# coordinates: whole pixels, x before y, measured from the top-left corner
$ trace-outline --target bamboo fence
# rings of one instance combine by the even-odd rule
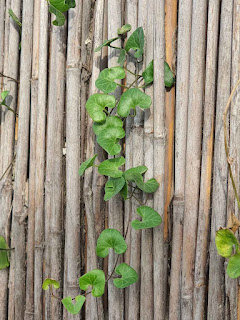
[[[0,233],[12,248],[10,268],[0,271],[0,320],[56,320],[60,319],[115,320],[166,320],[204,320],[240,320],[240,282],[226,276],[226,261],[216,253],[215,231],[225,226],[231,213],[239,214],[229,174],[224,145],[223,113],[230,94],[240,77],[240,0],[77,0],[75,8],[66,13],[66,24],[62,27],[54,27],[46,0],[0,0],[0,91],[9,90],[8,104],[16,113],[0,108]],[[82,178],[77,175],[80,164],[97,153],[99,163],[108,156],[97,144],[92,128],[92,121],[85,112],[85,105],[89,96],[97,91],[95,83],[100,71],[118,63],[115,49],[104,47],[100,53],[93,50],[104,41],[114,37],[118,28],[125,23],[132,24],[132,31],[142,25],[145,35],[144,62],[138,66],[130,56],[125,66],[133,72],[141,73],[149,62],[154,58],[154,85],[143,90],[153,99],[152,107],[144,112],[137,110],[136,118],[128,118],[125,125],[126,137],[122,147],[126,160],[125,169],[145,164],[149,169],[144,178],[155,177],[161,185],[154,195],[143,200],[161,214],[164,223],[153,229],[127,233],[128,250],[123,257],[139,274],[140,280],[127,289],[119,290],[109,281],[104,296],[98,299],[87,294],[85,305],[80,314],[73,316],[64,309],[59,299],[54,299],[49,292],[42,291],[42,281],[48,277],[58,280],[62,286],[54,294],[60,297],[79,295],[78,278],[87,271],[102,267],[107,275],[112,271],[116,258],[113,252],[104,261],[95,256],[96,239],[105,227],[115,228],[125,235],[130,220],[135,218],[137,204],[134,200],[124,202],[118,196],[107,202],[103,201],[105,177],[99,176],[96,168],[90,168]],[[238,88],[233,97],[227,121],[232,168],[238,190],[240,191],[240,108],[240,93]],[[170,89],[164,87],[164,63],[165,59],[176,75],[176,85]],[[10,8],[22,22],[21,32],[7,12]],[[127,84],[134,82],[134,76],[129,74],[125,80]],[[118,87],[115,95],[120,96],[122,88]]]

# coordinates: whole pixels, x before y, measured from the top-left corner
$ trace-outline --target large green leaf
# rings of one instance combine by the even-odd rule
[[[123,174],[124,173],[120,170],[118,170],[119,167],[125,164],[125,158],[123,157],[119,157],[117,158],[109,159],[104,161],[99,165],[98,170],[100,174],[108,176],[114,178],[118,178],[122,176]]]
[[[90,285],[91,287],[92,285],[92,292],[91,292],[94,297],[99,297],[103,295],[104,294],[105,286],[105,275],[103,271],[98,269],[97,269],[90,271],[85,274],[79,278],[79,283],[80,289],[86,291]]]
[[[109,178],[105,186],[105,193],[104,200],[106,201],[110,200],[113,196],[117,195],[124,187],[125,183],[125,179],[122,177],[118,177],[120,178]]]
[[[137,213],[142,217],[142,221],[136,220],[132,221],[131,226],[136,230],[150,228],[152,228],[160,225],[162,221],[162,219],[158,212],[157,212],[153,209],[147,206],[141,206],[137,208]]]
[[[100,72],[99,76],[95,83],[97,88],[101,90],[105,93],[109,93],[114,91],[116,89],[117,85],[115,81],[113,81],[117,79],[121,79],[125,78],[125,73],[124,69],[118,66],[110,68],[107,68]]]
[[[99,257],[104,258],[109,254],[109,249],[111,248],[118,254],[123,254],[127,249],[127,245],[123,237],[119,231],[115,229],[107,229],[103,230],[99,237],[97,241],[97,245],[96,252]]]
[[[117,30],[117,33],[120,35],[124,34],[130,31],[131,29],[131,25],[130,24],[126,24],[124,25],[120,28]]]
[[[0,236],[0,270],[4,269],[10,266],[9,262],[8,255],[8,251],[6,250],[1,250],[2,249],[9,249],[7,244],[5,240],[2,236]]]
[[[144,35],[143,28],[141,27],[139,27],[132,33],[128,40],[126,44],[125,49],[127,52],[131,49],[136,50],[135,54],[133,55],[137,58],[140,59],[143,54],[144,46]]]
[[[96,93],[96,94],[91,95],[87,101],[86,105],[86,109],[88,112],[90,117],[96,122],[102,122],[106,120],[106,114],[104,111],[105,107],[113,108],[115,107],[116,101],[115,97],[112,95]]]
[[[229,258],[227,269],[227,273],[229,277],[234,279],[239,277],[240,275],[240,253],[237,253]]]
[[[61,300],[61,301],[64,306],[70,313],[75,315],[75,314],[79,313],[86,299],[84,296],[80,295],[79,295],[75,297],[75,303],[73,303],[73,299],[71,297],[67,297]]]
[[[142,74],[142,76],[146,85],[147,85],[153,82],[154,76],[153,61],[153,59],[148,65]]]
[[[234,244],[236,248],[237,251],[239,247],[238,239],[237,241],[237,239],[233,233],[233,232],[228,229],[221,229],[216,232],[216,236],[215,241],[218,253],[220,255],[224,257],[230,257],[232,254]]]
[[[52,21],[53,25],[58,26],[63,26],[65,22],[65,17],[63,13],[56,8],[50,4],[49,5],[49,12],[55,15],[56,17],[56,18],[53,22]]]
[[[143,109],[146,109],[150,107],[151,103],[151,97],[146,94],[137,88],[133,88],[124,92],[121,97],[118,105],[117,110],[118,114],[122,117],[127,117],[130,113],[130,109],[134,109],[138,106]]]
[[[107,117],[105,122],[103,123],[94,123],[93,128],[94,133],[97,135],[97,141],[99,145],[111,155],[115,155],[119,154],[121,150],[121,146],[119,143],[119,139],[121,139],[125,136],[125,132],[123,128],[123,123],[121,119],[116,116],[109,116],[111,117]]]
[[[97,154],[95,155],[91,158],[82,163],[79,169],[79,175],[81,176],[85,171],[87,169],[90,167],[92,167],[94,163],[97,156]]]
[[[136,271],[126,263],[121,263],[123,264],[118,265],[115,271],[117,274],[122,276],[123,277],[119,278],[113,280],[114,285],[118,288],[125,288],[138,281],[138,275]]]
[[[42,286],[43,290],[48,290],[49,288],[49,286],[53,286],[56,290],[57,289],[60,287],[59,281],[58,283],[56,280],[50,278],[46,278],[48,279],[45,279]]]
[[[76,5],[74,0],[49,0],[49,3],[54,7],[61,12],[65,12],[69,10],[70,8],[74,8]]]
[[[174,75],[169,66],[167,62],[165,60],[164,65],[164,78],[165,86],[168,87],[172,87],[174,83],[175,79],[174,80]]]
[[[118,37],[113,38],[108,40],[105,40],[101,45],[94,50],[96,52],[100,51],[104,46],[108,46],[113,42],[118,39],[120,38]]]

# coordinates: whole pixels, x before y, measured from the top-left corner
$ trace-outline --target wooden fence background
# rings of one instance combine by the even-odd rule
[[[0,271],[0,320],[21,320],[96,319],[161,320],[240,319],[240,288],[237,281],[226,277],[224,259],[218,256],[215,247],[215,230],[226,225],[228,214],[238,211],[228,173],[223,140],[223,111],[231,90],[239,78],[240,68],[240,0],[92,0],[77,0],[77,7],[69,11],[65,27],[53,27],[46,0],[0,0],[0,90],[10,90],[9,105],[18,112],[18,117],[1,107],[0,146],[0,235],[4,236],[12,247],[10,268]],[[129,230],[127,240],[129,247],[124,258],[140,275],[141,281],[124,290],[116,289],[110,280],[104,299],[87,296],[85,307],[80,315],[72,316],[64,311],[60,302],[41,290],[41,284],[46,277],[51,277],[61,282],[61,289],[55,292],[59,297],[79,294],[78,277],[86,271],[102,266],[106,272],[111,272],[115,261],[113,253],[108,260],[97,259],[95,253],[96,238],[105,226],[109,226],[125,232],[129,218],[134,217],[137,204],[133,201],[124,203],[117,197],[107,203],[103,201],[105,179],[99,176],[96,170],[89,169],[81,180],[77,174],[81,162],[97,153],[99,162],[107,156],[95,142],[90,120],[85,113],[85,103],[89,95],[96,91],[94,82],[103,68],[116,65],[116,52],[106,48],[95,54],[93,50],[105,39],[112,38],[123,23],[130,23],[133,30],[142,25],[146,36],[145,59],[139,71],[154,58],[154,85],[146,90],[153,102],[150,112],[141,113],[126,122],[127,137],[125,143],[126,168],[144,164],[149,167],[146,178],[154,176],[160,183],[160,188],[148,202],[162,215],[164,222],[159,228],[141,231]],[[240,95],[237,91],[231,105],[229,118],[230,154],[233,159],[233,172],[239,190],[240,138]],[[164,88],[164,58],[176,73],[176,86],[169,91]],[[22,21],[21,51],[19,47],[20,38],[17,26],[8,16],[9,7]],[[135,62],[129,59],[128,68],[135,71]]]

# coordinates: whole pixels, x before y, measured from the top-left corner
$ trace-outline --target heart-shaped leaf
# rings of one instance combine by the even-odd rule
[[[4,269],[10,266],[9,262],[8,255],[8,251],[6,250],[1,250],[2,249],[9,249],[7,244],[5,240],[2,236],[0,236],[0,270]]]
[[[52,21],[53,25],[58,26],[63,26],[65,22],[65,17],[63,13],[56,8],[50,4],[49,5],[49,12],[55,15],[56,17],[56,18],[53,22]]]
[[[169,66],[167,62],[165,60],[164,65],[164,78],[165,86],[170,88],[171,87],[173,86],[175,79],[174,80],[174,75]]]
[[[120,54],[118,58],[118,61],[117,61],[121,67],[123,67],[126,56],[126,51],[123,49],[121,49],[120,52]]]
[[[119,167],[125,164],[125,158],[123,157],[119,157],[117,158],[109,159],[104,161],[99,165],[98,170],[100,174],[108,176],[114,178],[118,178],[122,176],[123,174],[124,173],[120,170],[118,170]]]
[[[240,254],[238,253],[229,258],[227,269],[227,273],[229,277],[234,279],[239,277],[240,275]]]
[[[113,42],[118,39],[120,38],[118,37],[113,38],[108,40],[105,40],[101,45],[94,50],[96,52],[100,51],[104,46],[108,46]]]
[[[90,271],[85,274],[79,278],[79,283],[80,289],[86,291],[90,285],[91,287],[92,285],[92,292],[91,292],[94,297],[99,297],[103,295],[104,294],[105,286],[105,275],[103,271],[98,269],[97,269]]]
[[[116,273],[122,276],[121,278],[114,279],[113,281],[114,285],[118,288],[125,288],[138,281],[138,275],[136,271],[126,263],[121,263],[123,264],[118,265],[116,269],[115,270]]]
[[[124,92],[121,97],[118,105],[117,110],[118,114],[122,117],[127,117],[130,113],[130,109],[134,109],[138,106],[143,109],[146,109],[150,107],[151,103],[151,97],[147,95],[143,92],[137,88],[133,88]]]
[[[60,287],[59,281],[58,283],[56,280],[49,278],[48,278],[44,280],[42,287],[43,290],[48,290],[49,288],[49,286],[53,286],[56,290],[57,289]]]
[[[150,228],[156,227],[160,225],[162,221],[162,219],[158,212],[157,212],[153,209],[147,206],[141,206],[137,208],[137,213],[142,217],[142,221],[136,220],[132,221],[131,226],[136,230]]]
[[[86,106],[86,110],[87,110],[90,117],[96,122],[104,122],[106,119],[106,114],[104,111],[105,107],[113,108],[115,107],[116,101],[115,97],[111,95],[105,94],[96,93],[96,94],[91,95],[87,101]]]
[[[123,237],[119,231],[115,229],[107,229],[103,230],[99,237],[97,241],[97,245],[96,252],[98,257],[105,258],[109,253],[109,249],[112,248],[118,254],[123,254],[127,249],[127,245]]]
[[[146,85],[147,85],[153,82],[154,75],[153,64],[153,59],[148,65],[142,74],[142,76]]]
[[[92,167],[94,163],[97,156],[97,154],[95,155],[91,158],[82,163],[79,169],[79,175],[81,176],[85,171],[87,169],[90,167]]]
[[[228,256],[229,258],[232,254],[234,244],[235,246],[237,251],[239,247],[238,239],[237,241],[237,239],[233,233],[233,232],[228,229],[221,229],[216,232],[216,236],[215,241],[218,253],[220,255],[227,258]]]
[[[136,50],[135,54],[133,55],[137,58],[140,59],[143,54],[144,46],[144,35],[143,28],[141,27],[139,27],[132,33],[128,40],[126,44],[125,49],[127,52],[131,49]]]
[[[106,201],[110,200],[113,196],[117,195],[123,188],[125,184],[125,179],[122,177],[118,178],[109,178],[105,186],[105,193],[104,200]]]
[[[79,295],[75,297],[75,303],[73,303],[73,299],[71,297],[67,297],[61,300],[61,301],[64,306],[70,313],[75,315],[75,314],[79,313],[86,299],[84,296],[80,295]]]
[[[121,150],[121,145],[118,143],[120,138],[121,139],[125,136],[125,132],[123,128],[123,124],[122,120],[115,116],[109,116],[111,117],[107,117],[105,122],[103,123],[94,123],[93,128],[94,133],[97,135],[97,141],[99,145],[111,155],[115,155],[119,154]]]
[[[124,69],[118,66],[117,67],[107,68],[100,72],[99,76],[95,83],[97,88],[101,90],[105,93],[109,93],[114,91],[116,89],[117,85],[114,80],[118,79],[122,79],[125,78],[125,73]]]
[[[69,10],[70,8],[74,8],[76,5],[75,1],[73,0],[49,0],[49,3],[54,7],[61,12],[65,12]]]
[[[126,200],[127,200],[128,194],[128,186],[126,181],[123,187],[120,192],[119,192],[123,199]]]
[[[117,33],[120,35],[124,34],[130,31],[131,29],[131,25],[130,24],[126,24],[122,26],[122,27],[118,29]]]

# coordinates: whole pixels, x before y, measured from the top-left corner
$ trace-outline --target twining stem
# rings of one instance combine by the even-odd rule
[[[9,76],[7,76],[0,72],[0,77],[4,77],[8,79],[17,83],[18,85],[18,81],[15,79]]]
[[[125,67],[123,67],[126,71],[133,75],[138,77],[142,77],[142,75],[136,74],[134,73],[130,70]]]
[[[15,156],[14,156],[12,161],[11,162],[8,166],[6,170],[4,172],[0,178],[0,182],[1,181],[9,169],[12,165],[15,159]]]
[[[126,88],[129,89],[141,78],[143,77],[141,76],[136,76],[136,79]]]
[[[118,49],[122,50],[122,48],[110,45],[108,46],[114,49]]]
[[[124,88],[129,88],[127,86],[117,83],[116,82],[117,85]]]
[[[0,248],[0,251],[10,251],[16,249],[14,248]]]
[[[224,141],[226,156],[231,180],[235,195],[235,197],[237,201],[239,209],[240,209],[240,202],[236,186],[233,176],[231,165],[231,163],[229,153],[229,149],[227,139],[227,115],[232,99],[235,92],[237,88],[240,83],[240,78],[237,83],[233,89],[227,103],[223,114],[224,130]]]

